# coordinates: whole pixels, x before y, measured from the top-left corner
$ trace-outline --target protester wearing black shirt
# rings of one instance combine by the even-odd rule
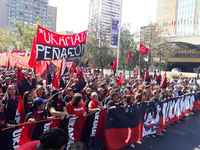
[[[111,96],[111,100],[107,103],[107,107],[109,108],[114,107],[119,107],[123,106],[123,104],[120,98],[119,92],[115,91],[116,92],[113,92]]]
[[[32,112],[31,112],[26,115],[26,120],[29,121],[36,121],[45,120],[47,117],[47,111],[45,109],[45,105],[46,107],[47,100],[39,97],[35,99],[34,98],[33,105]]]
[[[11,124],[15,124],[15,120],[16,112],[18,104],[18,99],[16,87],[15,85],[9,85],[7,90],[6,95],[4,98],[5,104],[5,111],[7,122]]]
[[[6,116],[4,112],[0,112],[0,131],[5,128],[7,127]]]
[[[31,91],[26,91],[23,96],[24,108],[25,114],[30,113],[32,110],[32,106],[33,102],[32,93]]]
[[[64,112],[65,104],[64,100],[63,102],[62,93],[60,92],[58,92],[52,96],[49,101],[48,106],[48,110],[52,116],[54,116],[64,118],[67,114],[68,113]]]

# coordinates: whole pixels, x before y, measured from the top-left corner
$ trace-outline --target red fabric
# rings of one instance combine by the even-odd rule
[[[113,71],[115,71],[117,67],[118,63],[118,59],[116,58],[115,58],[112,63],[111,67]]]
[[[45,28],[40,26],[38,26],[37,33],[37,43],[43,44],[45,45],[54,46],[63,47],[63,48],[76,46],[81,44],[85,44],[86,42],[87,32],[85,31],[75,34],[65,35],[58,34],[54,32],[52,32]]]
[[[125,78],[124,80],[124,76],[125,75],[121,74],[116,78],[116,83],[119,87],[120,86],[124,83]]]
[[[123,148],[128,145],[133,143],[134,139],[134,128],[115,128],[117,129],[111,128],[113,129],[106,129],[105,132],[105,136],[106,146],[108,150],[118,150]]]
[[[36,36],[33,40],[31,52],[28,63],[29,66],[34,69],[36,76],[42,76],[42,75],[47,69],[47,62],[45,61],[37,61],[36,58]]]
[[[21,68],[18,68],[17,71],[16,76],[18,81],[24,80],[25,78],[24,73],[23,73]]]
[[[166,88],[167,86],[167,78],[166,71],[162,78],[160,86],[162,88]]]
[[[139,123],[141,124],[137,124],[139,125],[133,129],[134,131],[134,142],[141,142],[143,137],[143,131],[144,123]]]
[[[128,52],[126,58],[125,63],[128,64],[130,59],[133,57],[133,52],[132,54],[131,50],[128,50]]]
[[[86,112],[86,108],[84,102],[83,103],[82,101],[78,107],[74,107],[71,102],[67,104],[66,108],[68,113],[72,115],[76,115],[78,117],[82,117],[85,112]]]
[[[76,67],[76,74],[77,78],[81,79],[84,78],[83,73],[83,72],[80,67]]]
[[[78,117],[74,127],[74,138],[75,142],[80,141],[81,141],[84,129],[85,129],[86,123],[86,117],[82,116],[79,116],[79,119]]]
[[[145,46],[143,43],[140,43],[139,47],[139,51],[141,55],[147,55],[150,51],[150,49],[146,47]]]
[[[17,150],[37,150],[37,145],[40,144],[40,141],[38,140],[34,141],[32,141],[25,144],[19,147]]]
[[[32,44],[31,53],[29,59],[28,64],[31,68],[35,68],[36,64],[36,38],[35,36],[32,42]]]
[[[18,120],[17,123],[23,123],[25,119],[25,113],[24,108],[24,104],[22,96],[19,96],[18,107],[17,108],[16,117],[19,117],[19,120],[17,119]]]
[[[93,99],[89,102],[88,107],[89,105],[89,109],[94,109],[99,107],[99,102],[97,100]]]
[[[32,131],[35,124],[27,124],[22,127],[22,131],[20,139],[19,145],[22,145],[28,142],[32,141]]]
[[[52,81],[52,85],[55,89],[59,89],[60,87],[61,71],[62,68],[61,67],[56,69],[58,70],[55,72],[54,77]]]
[[[24,56],[22,57],[26,56],[26,51],[24,50],[12,50],[11,53],[19,56]]]
[[[72,63],[69,70],[70,74],[73,75],[75,73],[77,73],[76,68],[76,64],[74,63]]]

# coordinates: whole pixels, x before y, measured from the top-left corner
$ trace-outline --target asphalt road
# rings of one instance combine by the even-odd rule
[[[143,141],[143,144],[139,145],[136,145],[136,148],[133,150],[200,150],[200,114],[196,114],[187,118],[177,124],[173,125],[168,128],[166,133],[162,136],[154,138],[148,138]]]

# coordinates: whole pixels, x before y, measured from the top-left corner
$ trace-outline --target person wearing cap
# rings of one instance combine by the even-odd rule
[[[65,110],[69,115],[73,115],[79,117],[86,116],[86,108],[85,104],[82,99],[82,95],[79,93],[75,93],[71,101],[67,103],[66,108],[66,110]]]
[[[45,120],[47,117],[47,111],[45,109],[46,105],[48,101],[45,99],[38,97],[37,98],[33,100],[33,105],[32,112],[31,112],[26,115],[26,119],[24,120],[29,121],[36,121]]]
[[[91,97],[91,99],[88,105],[89,112],[93,112],[98,111],[102,109],[103,109],[103,108],[100,101],[99,100],[98,94],[96,92],[92,92],[91,95],[90,99]]]

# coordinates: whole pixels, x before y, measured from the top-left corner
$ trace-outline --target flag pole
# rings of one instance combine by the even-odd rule
[[[119,64],[120,50],[120,41],[121,29],[122,15],[122,6],[123,0],[121,0],[120,14],[119,24],[119,28],[118,39],[117,52],[117,73],[119,69]]]

